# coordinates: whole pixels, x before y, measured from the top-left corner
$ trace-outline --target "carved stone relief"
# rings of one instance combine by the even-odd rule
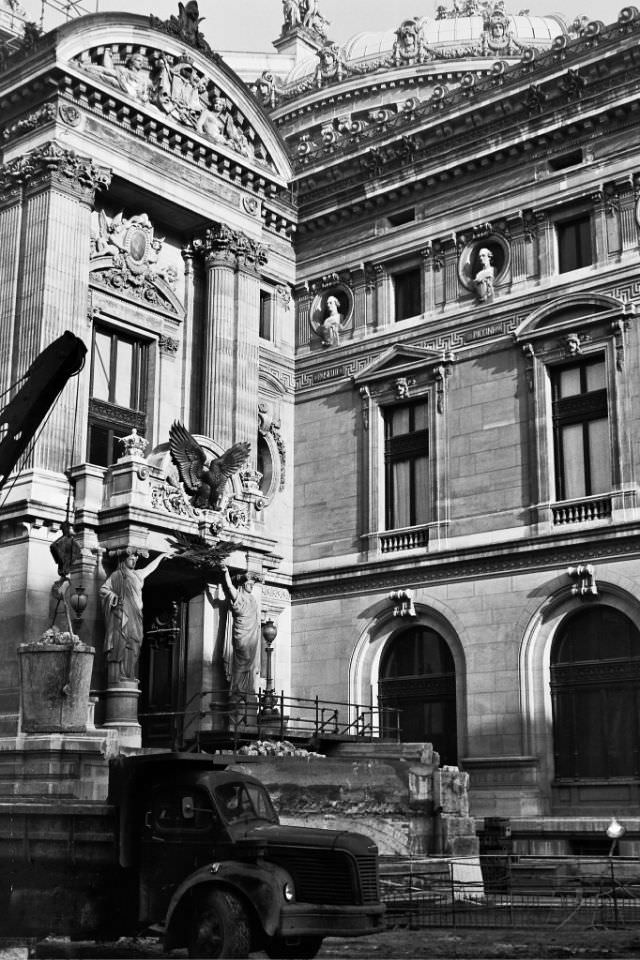
[[[152,111],[157,111],[185,127],[192,129],[204,138],[244,156],[262,162],[268,162],[266,149],[242,113],[232,103],[221,89],[203,72],[196,67],[192,58],[187,55],[178,57],[160,50],[127,52],[127,48],[113,45],[104,47],[101,56],[95,50],[82,54],[76,61],[76,65],[101,79]]]
[[[96,190],[107,189],[111,180],[111,170],[95,165],[91,158],[79,156],[73,151],[62,147],[53,140],[45,143],[23,156],[19,157],[0,167],[0,198],[6,193],[25,188],[33,187],[46,182],[54,182],[68,192],[73,194],[92,203]]]
[[[417,17],[403,21],[395,32],[396,39],[394,43],[392,57],[395,64],[421,63],[428,59],[432,59],[433,55],[426,46],[424,35],[424,23],[426,18]]]
[[[90,255],[93,282],[127,294],[150,304],[158,305],[175,313],[179,313],[182,307],[175,294],[175,287],[178,276],[177,269],[172,265],[159,266],[158,260],[165,239],[157,237],[147,214],[143,213],[127,219],[122,212],[111,218],[101,209],[92,213],[91,251]]]

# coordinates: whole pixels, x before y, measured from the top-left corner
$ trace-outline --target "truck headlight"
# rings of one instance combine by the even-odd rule
[[[295,894],[293,884],[288,881],[284,884],[283,891],[284,899],[288,902],[292,902],[295,898]]]

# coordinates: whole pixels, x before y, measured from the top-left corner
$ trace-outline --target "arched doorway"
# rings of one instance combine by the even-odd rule
[[[433,629],[418,625],[395,634],[389,641],[381,657],[379,676],[379,703],[386,725],[386,732],[393,734],[392,711],[400,710],[401,739],[405,742],[430,742],[440,755],[442,764],[457,765],[457,725],[455,665],[450,648],[441,635]]]
[[[567,616],[560,625],[551,652],[551,686],[553,713],[555,780],[610,780],[616,778],[638,778],[640,773],[639,740],[640,718],[640,632],[627,615],[610,605],[588,606]]]

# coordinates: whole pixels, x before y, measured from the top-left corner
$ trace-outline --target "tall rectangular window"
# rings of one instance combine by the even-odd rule
[[[111,329],[96,326],[93,337],[89,410],[88,459],[93,464],[108,466],[116,461],[120,453],[116,440],[130,433],[134,427],[143,435],[146,428],[147,347],[144,342]]]
[[[269,341],[273,340],[273,302],[271,294],[265,291],[260,291],[259,337]]]
[[[418,267],[393,274],[393,281],[395,312],[395,320],[398,321],[420,315],[422,311],[421,271]]]
[[[426,401],[422,401],[390,407],[383,411],[385,438],[385,487],[386,529],[396,529],[429,523],[429,452],[428,411]]]
[[[606,492],[611,488],[611,460],[605,361],[595,358],[555,370],[552,377],[554,438],[556,467],[556,495],[559,500],[575,499]]]
[[[557,222],[556,229],[558,248],[559,273],[568,272],[592,264],[593,258],[591,219],[588,214],[577,218]]]

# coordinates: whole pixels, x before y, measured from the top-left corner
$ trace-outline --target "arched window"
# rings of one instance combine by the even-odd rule
[[[567,617],[559,628],[551,653],[551,686],[553,705],[555,772],[558,779],[607,779],[619,777],[638,778],[640,770],[638,751],[640,707],[640,632],[626,615],[611,606],[600,605],[587,607]]]
[[[379,703],[385,718],[386,734],[393,735],[393,708],[400,711],[399,720],[403,742],[430,742],[439,753],[443,764],[457,764],[457,740],[455,666],[451,652],[446,642],[435,630],[421,626],[415,626],[395,635],[389,642],[381,660],[379,679]]]

